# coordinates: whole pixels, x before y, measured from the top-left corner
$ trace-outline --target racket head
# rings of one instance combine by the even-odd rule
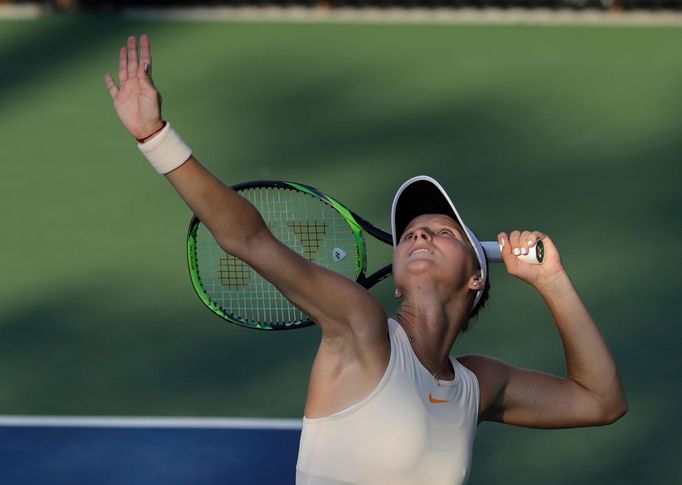
[[[365,280],[367,262],[363,232],[353,213],[336,200],[311,187],[293,182],[273,181],[253,181],[231,187],[257,208],[269,229],[277,239],[308,260],[357,281]],[[248,328],[264,330],[286,330],[306,327],[313,324],[307,315],[291,303],[271,284],[245,263],[222,249],[198,218],[194,216],[190,223],[187,238],[188,265],[193,286],[201,301],[214,313],[229,322]]]

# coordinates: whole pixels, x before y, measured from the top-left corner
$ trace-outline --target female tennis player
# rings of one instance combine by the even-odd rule
[[[486,258],[477,239],[463,222],[446,192],[434,179],[423,176],[408,180],[397,192],[392,208],[392,228],[395,246],[393,260],[396,296],[403,301],[396,315],[389,319],[375,296],[354,282],[308,261],[274,239],[254,207],[207,171],[191,154],[191,150],[161,117],[160,97],[151,80],[151,52],[148,36],[141,36],[139,58],[135,37],[120,52],[118,86],[108,73],[104,78],[119,117],[155,169],[164,175],[225,250],[248,263],[319,324],[323,334],[311,373],[297,468],[298,484],[457,484],[466,481],[470,469],[472,445],[477,422],[488,420],[536,428],[559,428],[610,424],[626,413],[627,405],[617,368],[605,342],[565,272],[553,240],[538,231],[515,231],[498,235],[507,272],[533,286],[544,299],[554,319],[563,344],[567,377],[557,377],[536,371],[520,369],[490,357],[471,355],[453,359],[450,355],[457,338],[485,300],[488,284]],[[529,264],[518,257],[531,251],[539,239],[544,242],[545,260],[543,265]]]

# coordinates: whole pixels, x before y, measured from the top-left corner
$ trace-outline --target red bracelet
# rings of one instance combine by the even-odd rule
[[[165,120],[162,120],[162,126],[158,129],[150,134],[142,138],[136,138],[137,143],[143,143],[145,142],[161,131],[166,127],[167,123]]]

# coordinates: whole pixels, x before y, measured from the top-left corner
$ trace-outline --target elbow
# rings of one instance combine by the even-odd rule
[[[611,408],[607,414],[607,418],[605,424],[611,424],[618,420],[626,414],[628,410],[628,404],[627,400],[623,394],[621,399],[615,404]]]
[[[599,425],[609,425],[614,423],[626,414],[628,410],[628,403],[624,393],[619,397],[603,407],[596,424]]]
[[[262,242],[270,233],[264,224],[256,227],[252,227],[250,230],[236,236],[232,234],[225,236],[214,235],[217,243],[223,251],[244,261],[248,258],[254,247]]]
[[[591,417],[590,421],[592,426],[600,426],[613,424],[625,415],[628,410],[628,401],[622,383],[618,377],[602,388],[601,391],[591,393],[590,399],[591,403],[588,413]]]

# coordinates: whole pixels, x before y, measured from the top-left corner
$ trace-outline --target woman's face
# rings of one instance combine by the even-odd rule
[[[410,222],[401,236],[393,254],[393,273],[398,288],[408,288],[410,279],[429,275],[437,279],[440,284],[451,285],[453,292],[463,286],[476,271],[475,254],[461,226],[449,216],[442,214],[426,214],[417,217]]]

